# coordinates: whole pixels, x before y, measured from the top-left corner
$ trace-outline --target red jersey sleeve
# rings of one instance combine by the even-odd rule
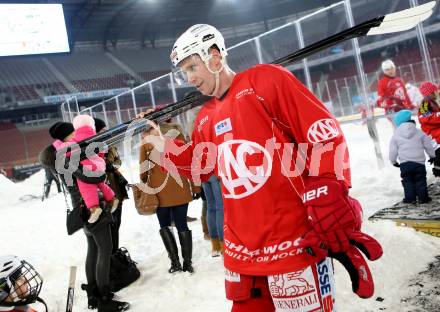
[[[309,176],[321,176],[334,177],[345,182],[348,187],[350,186],[350,173],[347,146],[342,131],[337,121],[320,101],[292,74],[287,70],[279,66],[273,65],[266,65],[253,76],[253,84],[256,93],[265,104],[274,122],[278,124],[290,138],[291,142],[298,144],[307,144],[307,154],[306,163]]]

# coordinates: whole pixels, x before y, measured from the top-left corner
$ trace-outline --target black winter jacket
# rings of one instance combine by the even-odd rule
[[[59,175],[64,186],[68,191],[71,197],[72,205],[75,208],[80,208],[83,203],[83,201],[76,182],[76,178],[87,183],[96,184],[105,181],[105,175],[98,177],[88,177],[84,174],[82,166],[78,166],[80,167],[73,173],[73,185],[67,185],[63,175]],[[56,150],[53,145],[49,145],[40,152],[39,156],[39,160],[42,166],[49,169],[57,176],[57,171],[55,166],[56,156]]]

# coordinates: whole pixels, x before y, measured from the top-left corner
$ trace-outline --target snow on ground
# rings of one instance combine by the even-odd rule
[[[357,298],[352,292],[348,275],[340,265],[336,264],[336,276],[337,306],[339,312],[394,311],[439,311],[438,305],[426,305],[420,310],[420,300],[413,300],[420,290],[419,276],[423,276],[423,285],[435,289],[436,282],[430,274],[420,275],[440,252],[440,240],[408,228],[398,227],[391,221],[370,222],[366,219],[377,210],[388,206],[401,199],[403,194],[400,183],[399,170],[386,163],[384,168],[378,169],[373,147],[366,128],[358,123],[343,125],[350,151],[353,183],[352,195],[362,202],[365,215],[364,230],[379,240],[384,248],[384,256],[379,260],[370,264],[376,283],[375,297],[367,300]],[[40,171],[25,182],[14,184],[0,175],[0,253],[21,255],[35,266],[44,278],[42,297],[47,301],[50,311],[61,311],[65,310],[69,269],[72,264],[78,266],[74,311],[88,311],[85,293],[80,290],[80,283],[85,283],[84,263],[86,254],[86,240],[81,231],[69,237],[65,229],[65,200],[62,194],[56,194],[56,188],[53,184],[50,198],[41,203],[41,197],[43,190],[44,172]],[[131,201],[124,201],[120,245],[127,247],[142,272],[141,278],[130,287],[119,292],[118,297],[131,303],[133,312],[164,311],[228,311],[231,305],[225,298],[223,284],[223,270],[221,258],[210,258],[210,244],[203,239],[200,221],[190,223],[194,238],[194,266],[197,272],[193,275],[182,273],[171,275],[167,273],[169,262],[158,232],[159,226],[155,216],[139,216]],[[387,159],[388,143],[393,130],[387,120],[379,120],[378,127],[383,155]],[[199,217],[201,213],[201,200],[190,204],[189,215]],[[431,300],[426,292],[419,292],[426,295],[426,299]]]

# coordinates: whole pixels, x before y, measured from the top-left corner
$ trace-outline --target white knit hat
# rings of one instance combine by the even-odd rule
[[[94,120],[91,116],[87,115],[77,115],[73,120],[73,126],[76,131],[79,127],[88,126],[94,129],[95,129],[95,124]]]

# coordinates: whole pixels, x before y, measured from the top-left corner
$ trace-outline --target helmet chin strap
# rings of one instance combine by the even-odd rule
[[[217,93],[219,89],[220,84],[219,77],[220,72],[224,69],[224,60],[222,57],[221,62],[221,68],[218,70],[214,71],[210,69],[209,65],[209,61],[212,56],[211,54],[205,61],[205,64],[207,68],[210,73],[214,74],[215,78],[215,86],[213,92],[209,95],[211,96],[215,96]]]

